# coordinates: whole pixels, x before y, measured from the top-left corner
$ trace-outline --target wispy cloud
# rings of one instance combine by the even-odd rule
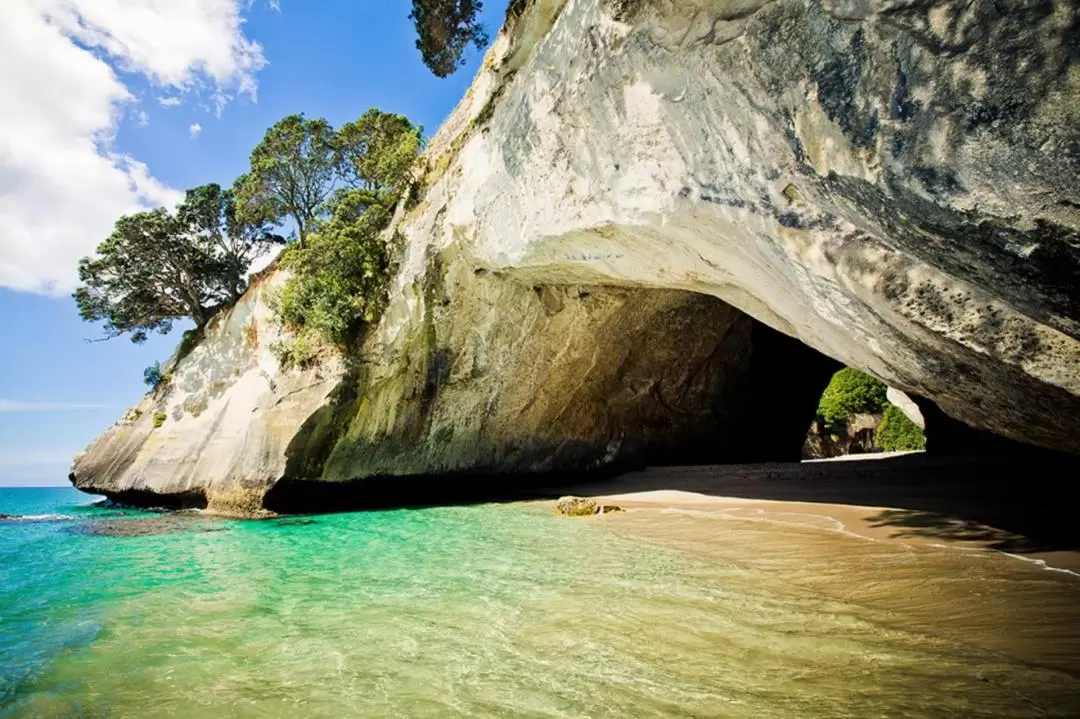
[[[158,100],[159,104],[164,107],[174,107],[178,106],[182,104],[182,98],[175,96],[159,97]]]
[[[146,127],[149,123],[149,115],[144,111],[140,111],[136,115],[137,120],[139,127]]]
[[[108,409],[112,405],[93,403],[59,402],[31,402],[0,399],[0,413],[35,412],[58,412]]]
[[[189,127],[189,134],[191,138],[196,138],[201,132],[203,128],[200,123],[192,123]]]

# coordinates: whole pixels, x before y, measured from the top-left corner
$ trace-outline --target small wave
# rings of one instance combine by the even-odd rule
[[[1027,556],[987,547],[967,547],[936,543],[932,543],[927,546],[955,551],[959,551],[979,553],[989,555],[997,554],[1034,564],[1047,571],[1062,573],[1078,577],[1080,577],[1080,573],[1066,568],[1058,567],[1048,564],[1046,560]]]
[[[1050,565],[1045,560],[1002,551],[1001,554],[1017,559],[1035,564],[1045,570],[1068,574],[1073,576],[1080,577],[1080,573],[1067,569]]]
[[[6,515],[0,514],[0,521],[25,522],[67,521],[79,519],[73,515],[56,514],[17,515]]]

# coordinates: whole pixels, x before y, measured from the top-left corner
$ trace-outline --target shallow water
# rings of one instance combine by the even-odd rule
[[[807,559],[744,562],[717,560],[644,542],[600,522],[563,520],[523,505],[481,506],[319,516],[310,521],[234,522],[86,506],[91,499],[65,490],[0,490],[0,513],[70,517],[0,523],[0,717],[510,716],[577,717],[1077,716],[1080,712],[1080,682],[1065,666],[1028,662],[888,611],[881,603],[839,596],[802,581]],[[732,523],[724,540],[737,547],[741,528]]]

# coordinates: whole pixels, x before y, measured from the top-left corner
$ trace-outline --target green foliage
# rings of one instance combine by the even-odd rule
[[[373,108],[363,114],[357,121],[343,125],[337,133],[339,168],[341,178],[350,188],[371,191],[375,195],[369,198],[374,202],[382,194],[399,194],[407,178],[407,174],[422,145],[422,127],[413,125],[406,116],[384,112]]]
[[[107,338],[130,332],[133,342],[143,342],[150,332],[168,333],[177,319],[191,318],[196,326],[177,348],[178,359],[190,353],[214,311],[237,302],[247,286],[246,273],[252,262],[272,246],[286,241],[270,229],[291,219],[296,225],[299,241],[283,253],[281,264],[293,273],[279,297],[278,312],[286,324],[333,343],[345,343],[359,323],[374,321],[385,304],[390,266],[389,251],[381,237],[392,216],[393,208],[409,182],[409,171],[422,146],[421,129],[405,117],[372,109],[337,132],[325,119],[305,119],[302,114],[287,116],[270,128],[251,155],[251,169],[228,190],[212,183],[189,190],[175,213],[162,208],[119,218],[114,233],[98,247],[98,256],[83,258],[78,266],[81,283],[74,296],[83,320],[104,322]]]
[[[881,422],[875,432],[875,446],[884,451],[901,451],[924,450],[926,445],[925,435],[922,430],[897,407],[890,404],[886,408]]]
[[[472,43],[478,50],[484,48],[489,40],[486,30],[477,18],[482,8],[481,0],[413,0],[410,18],[413,22],[417,33],[416,45],[426,66],[438,77],[447,77],[465,63],[465,49]]]
[[[265,224],[253,225],[237,219],[232,193],[212,184],[190,190],[175,213],[162,208],[120,217],[111,235],[98,246],[96,256],[82,258],[77,268],[81,284],[73,295],[83,321],[103,322],[106,339],[129,333],[133,342],[142,343],[151,332],[168,333],[177,319],[191,318],[200,329],[218,308],[236,302],[245,287],[244,275],[253,260],[272,244],[284,241],[268,231]]]
[[[283,237],[270,231],[269,221],[256,216],[248,219],[240,218],[235,189],[224,189],[218,185],[211,183],[187,191],[184,202],[177,209],[177,217],[188,234],[194,237],[212,259],[212,263],[207,269],[216,275],[216,283],[227,291],[230,303],[234,305],[246,288],[245,274],[254,260],[268,252],[272,245],[283,245],[285,241]]]
[[[283,370],[295,367],[303,369],[309,366],[314,361],[316,340],[312,339],[307,331],[301,331],[291,342],[281,341],[274,342],[268,348],[274,356]]]
[[[282,253],[280,264],[291,272],[291,277],[275,300],[275,310],[285,325],[299,332],[312,332],[325,343],[345,345],[361,325],[375,321],[387,303],[386,289],[391,272],[390,252],[382,235],[392,217],[394,207],[408,180],[408,173],[421,147],[420,129],[402,116],[370,110],[356,122],[345,125],[338,134],[339,175],[346,186],[339,189],[325,205],[326,218],[316,222],[305,246],[292,246]],[[303,364],[290,354],[282,364]]]
[[[168,416],[163,412],[156,412],[153,416],[152,420],[152,424],[154,429],[160,428],[165,422]]]
[[[255,225],[278,224],[290,217],[296,224],[301,247],[333,192],[339,164],[336,135],[330,124],[323,118],[308,120],[301,113],[285,117],[270,128],[251,154],[249,172],[238,179],[235,184],[241,215],[245,223]]]
[[[156,362],[144,369],[143,379],[145,384],[156,390],[161,385],[164,380],[165,376],[162,371],[160,362]]]
[[[845,368],[834,375],[821,398],[817,412],[822,419],[825,429],[831,432],[838,432],[843,429],[850,414],[859,413],[875,413],[883,411],[888,403],[886,397],[887,387],[880,381],[854,368]]]
[[[373,322],[385,305],[390,262],[387,249],[380,235],[389,213],[381,207],[370,208],[354,221],[331,222],[312,235],[306,248],[291,248],[282,255],[281,264],[293,272],[278,298],[277,307],[280,319],[288,326],[313,330],[330,343],[345,344],[358,322]]]
[[[117,222],[113,234],[97,247],[97,257],[84,257],[79,261],[78,272],[81,284],[73,294],[80,314],[84,321],[103,322],[107,338],[130,332],[132,341],[138,343],[145,341],[150,332],[168,333],[176,319],[192,318],[199,326],[207,321],[212,306],[225,297],[220,288],[214,285],[213,259],[196,243],[187,241],[178,218],[163,208],[121,217]]]

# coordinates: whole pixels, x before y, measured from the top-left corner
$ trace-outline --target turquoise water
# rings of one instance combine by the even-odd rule
[[[474,716],[583,717],[1068,716],[1076,707],[1076,678],[902,627],[879,613],[788,585],[783,574],[731,563],[706,562],[616,535],[596,522],[562,520],[528,507],[506,505],[347,514],[257,522],[214,520],[194,514],[158,514],[90,505],[94,499],[68,489],[0,490],[0,513],[34,516],[0,523],[0,717],[425,717]]]

